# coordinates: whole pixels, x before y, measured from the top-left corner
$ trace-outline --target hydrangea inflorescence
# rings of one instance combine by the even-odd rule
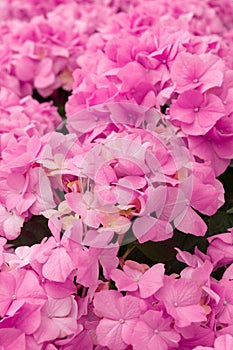
[[[232,32],[233,6],[230,0],[219,1],[115,0],[63,0],[35,1],[4,0],[1,4],[0,23],[0,236],[0,348],[4,350],[176,350],[232,350],[233,344],[233,280],[233,239],[232,198],[223,179],[231,173],[230,162],[233,157],[233,87]],[[227,222],[227,226],[221,226],[223,216]]]

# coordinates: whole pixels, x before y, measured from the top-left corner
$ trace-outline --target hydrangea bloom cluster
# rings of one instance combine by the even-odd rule
[[[177,258],[186,264],[180,275],[165,275],[164,264],[158,263],[152,267],[129,260],[121,260],[121,268],[116,268],[119,262],[116,257],[117,249],[86,248],[79,243],[65,236],[59,237],[59,227],[50,225],[53,236],[45,240],[39,245],[20,247],[13,252],[2,237],[1,244],[1,267],[0,278],[1,282],[0,323],[0,343],[4,350],[14,346],[19,349],[109,349],[114,350],[139,349],[143,347],[149,350],[156,348],[169,350],[180,349],[184,350],[221,349],[231,350],[233,338],[232,327],[232,266],[233,261],[232,248],[232,238],[233,230],[227,233],[211,237],[206,256],[197,249],[194,254],[178,250]],[[218,281],[210,275],[218,267],[227,264],[229,265],[221,280]],[[103,265],[105,281],[98,280],[98,261]],[[117,290],[108,289],[110,280],[115,282]],[[222,250],[226,248],[228,252],[224,258]]]
[[[190,22],[190,28],[193,33],[202,35],[216,33],[222,33],[227,29],[231,29],[232,6],[230,0],[225,0],[220,2],[216,0],[204,0],[197,6],[196,0],[194,0],[187,2],[183,0],[178,0],[174,3],[168,2],[165,0],[160,0],[157,4],[156,11],[153,11],[153,15],[157,13],[157,16],[167,14],[170,16],[177,18],[182,15],[188,15]],[[26,0],[23,7],[19,0],[6,0],[1,3],[1,10],[0,19],[12,19],[29,20],[37,15],[45,15],[57,6],[61,4],[68,4],[70,0],[47,0],[49,1]],[[154,5],[151,0],[141,1],[143,0],[135,0],[131,1],[127,0],[86,0],[73,0],[78,4],[82,5],[86,3],[97,4],[110,7],[116,11],[128,11],[129,7],[140,5],[146,2],[151,9],[153,9]]]
[[[142,243],[149,240],[156,241],[162,241],[172,237],[174,226],[184,232],[196,235],[204,235],[206,231],[206,226],[204,222],[192,208],[208,215],[213,215],[224,202],[222,185],[215,177],[213,172],[208,163],[204,164],[197,163],[170,123],[163,119],[159,112],[152,109],[144,110],[140,107],[124,103],[117,104],[111,103],[80,112],[76,117],[75,127],[82,135],[78,138],[71,134],[65,136],[58,142],[59,135],[52,136],[51,141],[41,158],[40,162],[53,184],[53,188],[65,193],[65,198],[56,215],[60,218],[66,230],[69,222],[76,227],[75,218],[85,225],[79,235],[84,236],[84,244],[102,246],[110,243],[114,237],[114,233],[118,235],[121,242],[132,223],[133,239],[137,238]],[[47,213],[48,217],[55,215],[53,211]],[[201,174],[204,168],[206,175]]]
[[[1,114],[0,129],[1,151],[0,192],[0,229],[1,235],[9,239],[15,239],[20,233],[21,228],[25,219],[29,219],[32,214],[39,215],[43,209],[46,202],[51,208],[55,206],[53,198],[52,191],[49,193],[49,179],[44,176],[41,184],[40,178],[43,170],[37,166],[36,161],[46,144],[46,140],[42,141],[43,137],[54,131],[54,129],[60,125],[61,119],[54,106],[50,103],[40,103],[28,96],[20,100],[12,91],[5,88],[0,89],[0,104]],[[43,183],[46,189],[46,194],[42,193],[40,187]]]
[[[66,90],[71,90],[73,80],[72,73],[77,66],[77,59],[80,54],[84,52],[88,36],[97,30],[100,25],[104,23],[113,11],[107,7],[103,9],[101,5],[94,5],[86,4],[80,7],[77,3],[72,1],[55,7],[53,11],[48,12],[46,16],[40,15],[33,17],[30,21],[10,20],[4,21],[0,27],[0,41],[1,53],[0,60],[1,66],[0,81],[0,85],[8,87],[20,96],[25,96],[32,93],[33,89],[37,90],[41,96],[46,97],[50,96],[54,91],[61,87]]]
[[[183,1],[152,0],[50,0],[46,1],[26,0],[5,0],[1,3],[0,26],[0,320],[0,350],[13,350],[233,350],[233,224],[230,220],[232,209],[223,212],[228,220],[227,228],[211,231],[211,218],[224,204],[224,187],[217,177],[225,171],[233,157],[233,87],[232,32],[233,6],[230,0]],[[23,243],[29,226],[37,217],[48,226],[38,242]],[[62,90],[71,91],[65,107],[67,120],[64,124],[52,101]],[[172,249],[174,266],[159,256],[158,247]],[[143,254],[145,247],[154,250],[152,260]],[[206,247],[202,249],[191,240],[205,241]],[[182,244],[175,240],[178,234],[185,236]]]
[[[64,4],[69,4],[71,0],[47,0],[49,1],[41,0],[42,1],[34,0],[25,0],[23,8],[22,3],[18,0],[6,0],[0,3],[0,7],[1,11],[0,15],[0,19],[4,20],[8,19],[12,19],[29,20],[35,16],[40,15],[45,15],[51,11],[59,5]],[[127,0],[96,0],[98,1],[92,0],[74,0],[74,2],[82,6],[87,3],[91,3],[93,7],[93,5],[97,4],[105,7],[105,11],[107,8],[112,8],[116,13],[119,9],[122,10],[127,10],[131,4],[136,4],[140,1],[136,0],[131,1]]]
[[[158,1],[154,7],[152,2],[145,2],[133,8],[127,13],[120,13],[113,16],[113,21],[104,26],[98,34],[90,36],[85,53],[78,58],[79,67],[74,73],[74,81],[73,91],[66,108],[69,123],[72,124],[72,118],[78,109],[110,101],[120,101],[125,100],[149,107],[155,106],[166,109],[166,117],[181,130],[195,156],[205,161],[210,160],[217,176],[223,172],[229,163],[232,156],[232,104],[231,100],[232,92],[232,55],[228,48],[233,45],[229,38],[226,41],[221,31],[216,35],[213,29],[204,33],[193,30],[192,21],[195,17],[193,12],[194,2],[190,4],[179,8],[185,9],[183,15],[176,13],[177,4],[166,7],[163,1]],[[218,17],[214,15],[214,8],[210,7],[208,11],[213,12],[211,18],[215,22]],[[172,13],[168,17],[166,9],[167,7]],[[218,24],[214,23],[213,28],[221,28]],[[204,16],[199,15],[203,18],[207,18],[206,11]],[[208,24],[202,23],[206,29]],[[195,4],[198,9],[200,4]]]

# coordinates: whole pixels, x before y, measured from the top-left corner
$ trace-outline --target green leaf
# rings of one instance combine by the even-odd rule
[[[231,209],[227,210],[227,214],[233,214],[233,206]]]
[[[226,232],[229,228],[233,227],[233,214],[228,213],[223,211],[218,211],[216,214],[209,218],[208,230],[207,235],[208,237],[218,233],[222,233]]]
[[[138,249],[148,258],[154,263],[162,262],[166,262],[171,260],[175,258],[176,254],[176,252],[174,249],[174,243],[170,238],[169,240],[161,242],[153,242],[149,241],[137,246]]]

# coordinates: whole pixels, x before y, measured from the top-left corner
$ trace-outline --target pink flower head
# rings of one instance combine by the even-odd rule
[[[126,64],[123,68],[119,70],[118,77],[121,81],[121,86],[120,93],[126,93],[126,95],[129,100],[134,99],[138,104],[142,104],[151,107],[155,104],[155,94],[153,85],[154,81],[153,72],[148,74],[143,66],[136,62],[131,62]],[[147,105],[146,99],[150,93],[150,97],[148,100],[149,104]],[[144,100],[144,103],[141,102]]]
[[[189,266],[177,274],[165,275],[165,266],[170,271],[170,261],[166,265],[155,262],[152,267],[125,258],[129,253],[135,256],[128,245],[126,252],[118,246],[137,240],[139,244],[148,241],[160,242],[172,238],[174,228],[198,236],[204,236],[208,226],[199,214],[213,215],[224,202],[224,188],[216,177],[224,171],[233,157],[233,93],[232,26],[233,6],[230,0],[177,1],[151,0],[25,0],[0,0],[0,235],[7,238],[0,238],[0,350],[192,350],[229,350],[233,348],[233,304],[232,289],[233,269],[232,228],[229,232],[210,237],[206,255],[195,247],[194,252],[178,250],[177,259]],[[21,238],[9,245],[7,241],[18,237],[23,226],[23,239],[30,239],[29,230],[37,240],[37,227],[33,228],[34,215],[47,217],[51,236],[32,246],[19,246]],[[73,91],[66,106],[68,135],[53,132],[60,124],[60,117],[52,103],[38,103],[45,98],[64,106],[61,96],[65,98],[69,95],[62,90]],[[219,267],[228,266],[221,279]],[[42,229],[38,236],[48,233]]]
[[[59,145],[66,152],[66,157],[61,157],[53,140],[47,157],[41,161],[52,182],[58,189],[66,192],[65,197],[64,207],[70,208],[70,213],[66,212],[60,216],[65,227],[74,219],[81,220],[86,226],[83,230],[83,242],[88,245],[94,244],[100,248],[102,239],[104,245],[111,243],[114,233],[123,236],[131,226],[134,236],[142,243],[149,240],[158,241],[165,240],[172,237],[174,226],[183,232],[202,236],[206,233],[207,226],[193,208],[207,214],[214,213],[223,202],[223,189],[220,183],[215,179],[214,174],[209,174],[209,167],[205,167],[207,173],[205,181],[193,174],[199,166],[181,139],[175,135],[175,129],[167,122],[161,126],[161,116],[156,112],[143,108],[143,112],[139,113],[139,108],[130,109],[128,104],[124,110],[124,102],[115,111],[114,104],[109,103],[94,109],[99,113],[107,113],[112,122],[86,133],[75,141],[75,137],[69,138],[64,136]],[[118,113],[122,113],[123,120],[131,110],[129,125],[121,124],[121,116],[117,117]],[[131,124],[131,118],[139,126],[133,128]],[[83,110],[80,117],[86,117]],[[145,126],[140,126],[144,119]],[[203,196],[204,191],[209,194]],[[122,242],[120,237],[117,242]]]
[[[107,291],[103,291],[96,294],[94,300],[94,310],[97,315],[102,318],[99,323],[96,329],[97,339],[100,345],[109,347],[109,349],[114,350],[124,350],[127,346],[127,344],[130,344],[132,339],[132,334],[136,323],[139,317],[142,312],[144,304],[138,298],[131,296],[127,296],[123,297],[119,292],[111,290]]]
[[[21,99],[9,89],[2,87],[0,90],[0,97],[1,99],[0,104],[1,112],[2,116],[0,124],[1,128],[1,133],[14,132],[15,135],[19,137],[23,135],[27,135],[31,137],[34,135],[43,136],[47,132],[54,131],[55,127],[56,127],[61,123],[61,119],[54,106],[50,103],[41,103],[41,104],[30,96]]]
[[[0,274],[1,284],[1,288],[0,292],[1,296],[0,300],[0,313],[1,317],[7,315],[12,316],[21,308],[24,303],[27,303],[37,305],[44,305],[46,297],[44,292],[40,285],[38,280],[35,274],[32,271],[20,269],[12,272],[2,271]]]
[[[61,338],[75,334],[77,327],[76,319],[77,317],[77,305],[72,295],[68,297],[63,299],[55,299],[49,298],[47,302],[42,309],[42,318],[40,326],[36,331],[34,335],[37,343],[42,343],[59,338]]]
[[[37,12],[42,14],[31,18],[30,22],[24,21],[11,21],[7,33],[2,33],[4,42],[9,45],[10,53],[13,57],[6,69],[6,75],[8,79],[3,80],[4,85],[11,87],[13,85],[16,92],[24,96],[32,94],[33,88],[36,88],[41,96],[47,97],[60,87],[64,89],[71,90],[73,81],[72,73],[77,66],[76,59],[84,51],[87,35],[93,34],[96,28],[100,23],[104,23],[108,17],[102,16],[98,4],[90,6],[83,3],[81,9],[76,1],[55,4],[50,7],[52,11],[46,14],[47,10],[39,9],[36,4],[32,5],[27,1],[29,8],[25,8],[26,13]],[[112,11],[108,6],[104,6],[105,11],[110,14]],[[33,11],[28,11],[30,7]],[[17,79],[19,83],[17,87]],[[16,82],[13,81],[16,77]]]
[[[171,71],[171,77],[173,81],[176,85],[176,91],[180,93],[188,90],[193,89],[200,88],[202,93],[212,88],[221,86],[223,80],[223,76],[224,66],[223,61],[216,56],[209,53],[202,55],[191,54],[186,52],[182,52],[177,55],[172,66]]]
[[[116,269],[112,271],[110,276],[114,280],[119,291],[135,291],[139,289],[139,293],[141,298],[147,298],[151,296],[160,289],[163,285],[164,268],[163,264],[157,264],[150,268],[144,271],[142,270],[143,266],[129,261],[127,261],[123,267],[123,271]]]
[[[193,154],[197,156],[206,161],[210,161],[216,175],[217,176],[224,172],[228,165],[230,160],[233,156],[232,152],[233,146],[233,130],[232,126],[233,114],[231,114],[221,118],[208,133],[202,136],[189,136],[188,141],[190,150],[192,150]]]
[[[10,240],[17,238],[19,235],[24,222],[24,218],[16,214],[15,211],[10,211],[12,212],[7,211],[5,207],[0,204],[0,230],[1,236],[3,236]]]
[[[204,308],[200,304],[201,295],[201,291],[198,287],[196,283],[191,280],[182,278],[183,279],[176,280],[170,277],[170,278],[166,277],[164,281],[164,286],[157,292],[156,297],[163,302],[166,308],[167,313],[172,316],[175,320],[177,326],[182,327],[186,327],[190,325],[194,322],[201,322],[206,320],[206,316]]]
[[[40,266],[42,276],[47,279],[53,282],[65,282],[71,273],[75,268],[74,260],[73,262],[72,257],[72,242],[65,235],[60,239],[61,227],[61,223],[57,218],[52,218],[49,222],[49,226],[54,236],[44,240],[42,244],[36,247],[30,257],[30,264],[36,269]],[[79,251],[80,249],[79,244],[74,243],[74,251]]]
[[[133,349],[136,350],[144,349],[147,350],[154,350],[155,348],[159,350],[165,350],[178,348],[178,344],[180,339],[180,335],[172,328],[172,318],[168,317],[164,318],[162,311],[156,311],[148,310],[145,314],[141,315],[135,327],[133,332],[132,339]]]
[[[197,90],[188,90],[179,95],[178,99],[172,103],[170,110],[170,118],[173,122],[178,124],[181,128],[184,133],[190,135],[202,135],[206,134],[225,113],[224,106],[221,101],[218,97],[212,94],[203,94]]]
[[[232,290],[233,282],[232,280],[228,280],[224,278],[220,281],[219,286],[221,289],[222,302],[221,303],[222,306],[219,312],[216,316],[220,324],[229,325],[231,325],[233,312],[233,300],[231,290]]]

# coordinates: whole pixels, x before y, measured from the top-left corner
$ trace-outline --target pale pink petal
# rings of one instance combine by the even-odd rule
[[[140,243],[143,243],[149,240],[155,241],[162,241],[172,237],[173,235],[173,231],[172,227],[169,223],[165,221],[159,220],[151,216],[143,216],[135,220],[132,227],[134,233]]]
[[[141,276],[138,284],[139,286],[140,296],[143,298],[147,298],[151,296],[160,289],[163,285],[163,279],[165,271],[164,264],[156,264],[148,270]]]
[[[75,266],[70,257],[66,251],[64,247],[58,247],[52,251],[52,253],[49,257],[47,261],[43,266],[42,271],[44,277],[52,281],[59,282],[64,282],[68,277],[73,270],[74,270]]]
[[[15,288],[16,284],[15,279],[9,272],[0,272],[0,316],[3,317],[6,313],[13,300],[12,297],[15,293]]]
[[[117,302],[122,296],[121,294],[116,291],[110,290],[108,291],[102,291],[98,293],[95,294],[95,297],[93,302],[96,314],[101,317],[106,317],[113,320],[116,320],[121,318],[120,311],[119,311]]]
[[[204,236],[206,232],[207,228],[207,226],[203,220],[201,218],[192,208],[188,207],[184,217],[180,218],[179,216],[174,219],[174,223],[176,228],[183,232],[192,234],[198,236]]]
[[[118,321],[114,320],[102,319],[96,329],[97,339],[99,344],[103,346],[107,346],[109,349],[114,350],[124,350],[127,346],[127,344],[123,341],[121,336],[122,328],[122,324],[117,320]]]

